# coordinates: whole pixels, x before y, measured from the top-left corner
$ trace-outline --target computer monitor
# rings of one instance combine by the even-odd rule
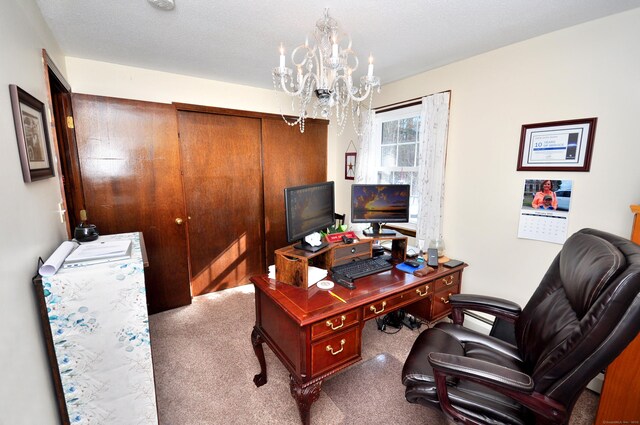
[[[334,213],[335,209],[334,198],[334,181],[307,185],[285,188],[284,193],[287,238],[289,243],[300,241],[294,248],[315,252],[325,247],[327,243],[323,241],[320,246],[313,246],[307,243],[303,238],[315,232],[326,229],[335,223]]]
[[[393,231],[380,228],[385,223],[403,223],[409,221],[410,201],[410,185],[398,184],[354,184],[351,188],[351,223],[371,223],[371,229],[363,232],[366,236],[392,236],[397,234]]]

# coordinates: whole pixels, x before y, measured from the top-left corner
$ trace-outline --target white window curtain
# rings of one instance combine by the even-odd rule
[[[450,92],[443,92],[424,97],[422,100],[421,125],[420,129],[421,139],[417,190],[420,195],[420,207],[417,221],[416,238],[425,240],[428,244],[431,240],[442,238],[445,166],[448,129]]]
[[[362,120],[358,138],[360,148],[357,154],[355,172],[354,183],[359,183],[361,184],[377,182],[377,173],[375,165],[376,152],[373,150],[375,145],[372,140],[374,129],[375,114],[372,110],[363,121]]]
[[[444,92],[427,96],[422,98],[420,134],[420,151],[417,187],[413,187],[412,191],[420,194],[420,207],[417,221],[416,238],[428,242],[442,237],[445,164],[448,129],[450,92]],[[377,177],[375,163],[376,152],[373,151],[375,145],[372,140],[375,117],[373,113],[362,124],[359,139],[359,149],[356,166],[354,183],[376,183]]]

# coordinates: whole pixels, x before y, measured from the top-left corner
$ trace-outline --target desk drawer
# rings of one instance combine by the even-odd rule
[[[416,288],[408,290],[394,296],[366,305],[363,312],[364,320],[367,320],[374,317],[385,314],[398,308],[424,298],[433,292],[433,283],[429,283],[427,284],[423,284]]]
[[[435,282],[435,292],[438,292],[442,290],[447,290],[455,286],[455,285],[459,285],[460,281],[460,272],[456,272],[449,275],[439,278]]]
[[[447,287],[447,289],[436,292],[433,297],[432,311],[432,315],[431,320],[435,320],[446,315],[450,313],[451,309],[449,302],[449,295],[460,293],[460,287],[457,283],[455,285]]]
[[[356,309],[330,318],[324,321],[316,323],[311,326],[311,339],[316,340],[330,334],[334,334],[337,332],[341,332],[353,324],[358,322],[360,319],[360,310]]]
[[[330,266],[333,267],[347,263],[357,259],[363,259],[370,258],[372,254],[372,245],[371,241],[365,241],[363,242],[355,242],[351,244],[340,245],[332,249],[332,257]]]
[[[345,363],[361,357],[360,346],[360,327],[356,326],[345,331],[312,344],[311,349],[311,377],[314,377],[327,371],[336,368]]]

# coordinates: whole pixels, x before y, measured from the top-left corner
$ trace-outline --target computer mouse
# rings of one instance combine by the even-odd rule
[[[407,260],[403,263],[413,267],[419,267],[420,265],[420,263],[414,260]]]

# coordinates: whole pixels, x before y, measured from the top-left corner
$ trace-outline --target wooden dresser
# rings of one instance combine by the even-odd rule
[[[630,344],[606,369],[604,382],[595,424],[625,424],[639,423],[640,419],[640,368],[638,364],[640,357],[640,334]],[[631,240],[640,244],[640,205],[632,205],[631,210],[634,216]]]

